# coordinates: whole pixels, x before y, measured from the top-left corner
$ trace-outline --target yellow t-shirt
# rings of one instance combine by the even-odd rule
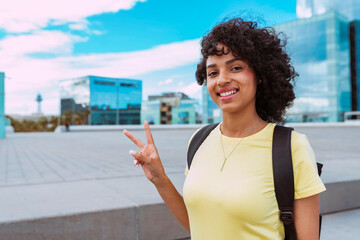
[[[267,239],[271,240],[284,239],[284,230],[283,225],[279,218],[279,212],[274,190],[272,163],[272,138],[275,125],[270,123],[261,131],[245,138],[233,138],[222,135],[218,125],[209,135],[197,151],[193,159],[190,170],[186,169],[186,178],[183,190],[183,195],[190,221],[191,239],[196,240],[242,239],[246,240],[259,239],[263,240]],[[322,192],[325,188],[317,173],[315,158],[313,151],[305,135],[293,132],[291,140],[295,187],[295,199],[304,198]],[[222,171],[220,171],[224,158],[221,142],[222,137],[225,154],[227,157],[241,139],[241,142],[231,154],[227,160]]]

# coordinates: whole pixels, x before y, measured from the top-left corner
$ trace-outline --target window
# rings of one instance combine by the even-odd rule
[[[120,86],[125,87],[137,87],[137,85],[135,84],[121,83]]]
[[[114,86],[115,84],[115,82],[113,82],[99,81],[95,80],[94,82],[95,84],[104,85],[109,85]]]

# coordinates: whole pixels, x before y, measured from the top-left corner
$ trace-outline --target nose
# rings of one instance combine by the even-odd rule
[[[217,84],[219,86],[223,86],[230,82],[230,79],[228,75],[224,72],[220,72],[218,77]]]

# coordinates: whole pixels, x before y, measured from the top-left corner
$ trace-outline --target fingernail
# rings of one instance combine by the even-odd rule
[[[138,162],[139,161],[135,160],[133,161],[135,166],[137,166]]]
[[[136,151],[132,150],[130,150],[129,153],[131,155],[134,157],[136,155]]]
[[[123,129],[123,133],[124,133],[128,130],[125,129]]]

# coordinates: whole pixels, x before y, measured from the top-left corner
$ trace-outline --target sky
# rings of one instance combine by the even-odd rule
[[[42,112],[47,115],[59,115],[59,80],[92,75],[108,77],[139,79],[143,81],[143,99],[147,100],[147,96],[172,91],[181,91],[196,99],[201,99],[201,87],[197,85],[195,78],[196,65],[200,58],[199,42],[202,36],[223,19],[238,16],[261,18],[268,27],[296,19],[296,0],[245,0],[186,0],[180,1],[168,0],[33,0],[0,0],[0,72],[5,72],[5,113],[29,115],[37,111],[36,97],[39,92],[43,97]]]

